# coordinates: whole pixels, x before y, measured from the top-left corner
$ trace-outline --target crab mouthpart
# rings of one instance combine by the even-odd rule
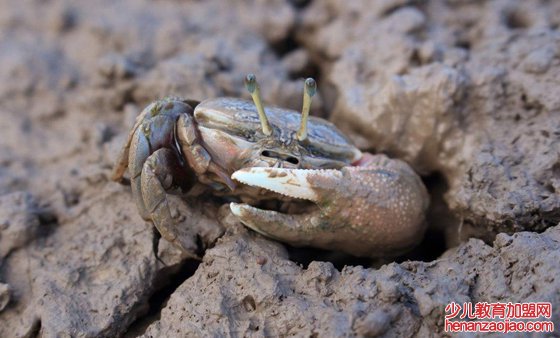
[[[308,178],[319,173],[324,173],[325,170],[301,169],[274,168],[262,167],[254,167],[252,168],[244,168],[233,173],[231,177],[235,180],[250,186],[262,188],[291,198],[295,198],[307,200],[318,203],[320,198],[315,188]]]

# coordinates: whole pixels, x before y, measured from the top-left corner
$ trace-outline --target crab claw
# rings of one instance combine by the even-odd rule
[[[232,178],[245,184],[270,190],[293,198],[311,201],[316,206],[303,214],[286,214],[275,211],[259,209],[245,204],[232,203],[229,208],[248,227],[266,236],[297,246],[312,246],[332,250],[339,250],[358,256],[380,257],[397,255],[408,250],[421,240],[425,229],[424,214],[428,205],[429,197],[421,180],[407,164],[399,160],[390,159],[383,155],[370,155],[366,166],[345,167],[340,170],[335,169],[319,170],[272,168],[244,168],[233,173]]]

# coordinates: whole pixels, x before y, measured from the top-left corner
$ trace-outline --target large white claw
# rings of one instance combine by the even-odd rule
[[[282,168],[256,167],[241,169],[233,173],[231,177],[235,180],[248,185],[263,188],[290,197],[303,199],[318,202],[319,198],[316,191],[316,187],[313,187],[308,178],[312,175],[326,174],[327,170],[290,169]],[[336,169],[331,171],[338,172]]]
[[[278,168],[248,168],[233,172],[232,179],[248,185],[265,189],[289,196],[313,201],[314,207],[304,203],[298,213],[263,210],[249,205],[232,203],[230,209],[244,225],[264,235],[297,246],[311,246],[331,250],[340,250],[356,256],[377,257],[400,255],[418,243],[422,238],[426,228],[424,217],[429,201],[429,197],[421,179],[408,164],[399,160],[390,159],[383,155],[366,155],[354,166],[349,166],[338,169],[316,169],[310,170]]]

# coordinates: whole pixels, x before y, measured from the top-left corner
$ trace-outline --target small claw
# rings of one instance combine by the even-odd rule
[[[321,178],[325,180],[330,180],[339,178],[343,175],[339,170],[331,169],[326,170],[273,168],[265,167],[254,167],[252,168],[245,168],[237,171],[232,174],[232,178],[240,182],[251,186],[263,188],[292,198],[298,198],[318,202],[321,200],[321,189],[327,186],[321,183]]]

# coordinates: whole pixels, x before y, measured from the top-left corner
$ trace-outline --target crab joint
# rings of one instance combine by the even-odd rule
[[[312,98],[316,92],[316,84],[315,80],[311,78],[307,78],[305,81],[304,88],[302,115],[300,127],[298,131],[296,136],[299,141],[304,141],[307,137],[307,123],[311,104]]]
[[[262,128],[263,133],[266,135],[272,135],[272,128],[268,120],[263,107],[262,102],[260,95],[260,90],[254,74],[248,74],[245,78],[245,86],[251,95],[254,103],[257,109]]]

